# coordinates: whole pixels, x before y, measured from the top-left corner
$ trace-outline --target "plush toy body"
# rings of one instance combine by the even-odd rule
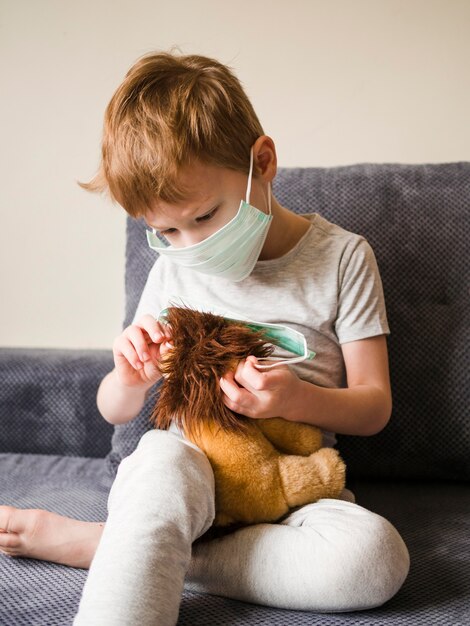
[[[168,428],[172,421],[178,424],[188,438],[205,452],[214,471],[216,495],[216,514],[214,526],[226,526],[240,522],[247,523],[273,522],[288,512],[290,508],[311,503],[321,498],[338,497],[345,485],[345,466],[337,451],[331,448],[321,448],[322,437],[320,429],[307,424],[287,421],[281,418],[250,419],[232,412],[224,405],[218,380],[230,369],[236,369],[238,361],[252,354],[259,358],[268,356],[273,350],[261,332],[255,332],[244,325],[231,322],[220,316],[171,306],[166,317],[172,329],[172,349],[167,352],[161,364],[165,379],[154,411],[151,418],[157,428]]]

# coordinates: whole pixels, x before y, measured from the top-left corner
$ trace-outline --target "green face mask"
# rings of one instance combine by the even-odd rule
[[[268,357],[260,359],[256,367],[260,369],[267,369],[282,365],[289,365],[307,360],[312,360],[315,356],[315,352],[308,349],[305,336],[301,333],[285,325],[257,322],[227,311],[222,312],[215,307],[209,309],[189,304],[187,300],[182,301],[180,298],[173,298],[170,305],[179,306],[184,306],[193,309],[212,313],[216,315],[220,315],[230,322],[243,323],[255,331],[263,331],[272,344],[297,356],[289,358],[279,357]],[[168,309],[164,308],[160,313],[157,320],[164,323]],[[268,364],[262,363],[262,361],[273,361]]]
[[[263,331],[267,338],[272,344],[298,356],[290,358],[268,357],[264,359],[259,359],[259,361],[269,360],[274,362],[268,365],[259,363],[258,367],[266,369],[280,365],[297,363],[306,360],[312,360],[316,353],[308,349],[305,336],[301,333],[287,326],[279,324],[262,323],[249,320],[239,320],[223,316],[229,321],[233,321],[238,323],[243,322],[251,329],[257,331]]]

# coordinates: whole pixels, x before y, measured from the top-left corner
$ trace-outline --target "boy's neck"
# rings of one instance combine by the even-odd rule
[[[273,217],[264,246],[258,260],[269,260],[281,257],[291,250],[298,242],[308,229],[310,225],[309,220],[302,216],[294,213],[288,209],[281,206],[272,196],[272,213]]]

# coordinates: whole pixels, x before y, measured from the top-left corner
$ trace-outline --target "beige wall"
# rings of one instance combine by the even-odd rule
[[[231,3],[212,0],[40,0],[0,0],[1,125],[0,346],[109,347],[120,330],[124,305],[124,211],[80,189],[74,181],[91,177],[98,162],[102,114],[109,98],[130,65],[143,53],[178,45],[183,52],[211,55],[233,67],[249,94],[266,131],[276,142],[280,166],[323,166],[370,162],[418,163],[469,160],[470,132],[470,0],[240,0]]]

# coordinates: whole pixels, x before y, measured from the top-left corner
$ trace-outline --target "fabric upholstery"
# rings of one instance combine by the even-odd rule
[[[102,418],[96,406],[96,393],[100,381],[113,366],[112,351],[103,350],[0,348],[0,414],[1,418],[0,441],[0,452],[36,453],[102,457],[110,450],[113,427]]]
[[[208,595],[184,592],[177,626],[261,625],[266,626],[411,626],[458,626],[470,623],[470,580],[468,573],[470,566],[470,491],[466,484],[454,482],[375,482],[359,480],[352,485],[358,502],[390,520],[402,535],[410,551],[411,567],[409,577],[398,594],[384,606],[372,611],[332,615],[295,611],[282,611]],[[0,454],[0,503],[27,508],[43,508],[86,521],[104,521],[106,517],[106,502],[112,479],[106,469],[103,459],[87,459],[68,456],[31,454]],[[7,626],[67,626],[72,624],[88,571],[32,559],[12,559],[0,554],[0,624]]]
[[[0,504],[26,508],[40,508],[85,521],[104,521],[106,517],[106,499],[113,479],[106,470],[104,460],[57,455],[27,454],[0,454]],[[71,624],[79,602],[82,588],[87,577],[87,570],[71,568],[35,559],[12,559],[0,553],[0,624],[7,626],[50,626]]]
[[[394,405],[392,420],[382,432],[371,438],[339,437],[339,448],[348,463],[348,476],[470,479],[469,361],[470,347],[470,323],[468,257],[470,189],[470,162],[455,163],[414,165],[394,164],[364,164],[327,168],[280,168],[274,181],[273,192],[280,203],[299,213],[315,212],[347,229],[365,236],[374,248],[382,276],[391,332],[389,346]],[[129,218],[127,223],[126,306],[125,326],[131,322],[147,275],[157,255],[146,244],[144,221]],[[133,425],[121,427],[113,439],[113,461],[118,460],[121,448],[132,451],[143,431]],[[147,429],[146,406],[138,422]]]

